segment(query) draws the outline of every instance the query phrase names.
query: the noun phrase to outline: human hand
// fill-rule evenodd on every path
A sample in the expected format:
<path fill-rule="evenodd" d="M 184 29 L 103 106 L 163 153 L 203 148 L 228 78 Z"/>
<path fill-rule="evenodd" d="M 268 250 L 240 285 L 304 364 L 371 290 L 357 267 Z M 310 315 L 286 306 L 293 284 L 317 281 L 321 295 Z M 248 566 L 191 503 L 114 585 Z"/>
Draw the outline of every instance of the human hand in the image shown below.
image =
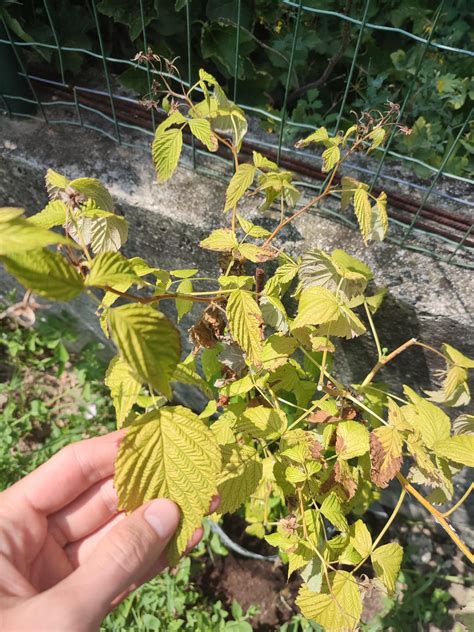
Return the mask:
<path fill-rule="evenodd" d="M 117 432 L 69 445 L 35 471 L 0 494 L 0 629 L 5 632 L 21 632 L 46 630 L 50 632 L 82 632 L 96 630 L 107 613 L 134 589 L 167 567 L 165 549 L 181 521 L 179 509 L 172 501 L 165 499 L 153 500 L 127 516 L 117 510 L 117 496 L 113 486 L 114 461 L 124 431 Z M 190 549 L 202 538 L 202 529 L 198 529 L 189 543 Z"/>

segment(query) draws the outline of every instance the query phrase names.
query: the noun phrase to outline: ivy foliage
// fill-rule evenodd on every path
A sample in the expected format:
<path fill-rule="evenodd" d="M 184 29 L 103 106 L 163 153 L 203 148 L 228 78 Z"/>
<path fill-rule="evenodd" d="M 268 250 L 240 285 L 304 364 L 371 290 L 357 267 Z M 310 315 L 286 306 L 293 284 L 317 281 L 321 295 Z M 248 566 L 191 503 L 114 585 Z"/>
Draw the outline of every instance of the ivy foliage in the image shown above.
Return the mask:
<path fill-rule="evenodd" d="M 222 201 L 224 224 L 202 240 L 199 246 L 216 253 L 216 273 L 210 291 L 196 268 L 166 271 L 135 257 L 128 259 L 119 252 L 127 238 L 127 220 L 115 214 L 112 198 L 102 183 L 89 177 L 71 181 L 50 169 L 45 176 L 50 203 L 29 219 L 17 208 L 0 209 L 0 261 L 28 290 L 21 308 L 37 309 L 30 292 L 54 300 L 70 300 L 82 292 L 96 303 L 100 324 L 117 349 L 105 378 L 116 413 L 118 427 L 127 429 L 116 463 L 115 481 L 121 508 L 129 512 L 151 498 L 163 496 L 173 499 L 182 509 L 181 527 L 167 554 L 175 564 L 217 493 L 220 497 L 220 515 L 244 507 L 249 532 L 275 545 L 288 565 L 288 574 L 299 573 L 303 581 L 297 601 L 303 615 L 331 631 L 357 630 L 362 615 L 365 596 L 374 583 L 393 593 L 404 553 L 398 542 L 383 542 L 407 492 L 416 497 L 467 556 L 472 556 L 437 506 L 453 499 L 453 475 L 473 463 L 473 418 L 463 414 L 452 422 L 444 408 L 465 405 L 469 400 L 468 373 L 474 361 L 447 343 L 437 350 L 412 338 L 390 352 L 381 346 L 375 323 L 386 290 L 373 287 L 373 273 L 364 262 L 340 249 L 329 253 L 314 248 L 296 259 L 275 241 L 290 223 L 328 195 L 339 194 L 343 208 L 353 207 L 364 243 L 384 238 L 388 227 L 385 194 L 372 195 L 367 185 L 346 176 L 338 186 L 335 173 L 354 150 L 373 151 L 397 125 L 391 108 L 369 127 L 356 125 L 334 137 L 320 127 L 297 144 L 321 146 L 328 178 L 320 194 L 298 206 L 300 194 L 290 174 L 256 151 L 249 162 L 240 161 L 239 150 L 247 125 L 242 111 L 229 101 L 214 77 L 201 69 L 198 83 L 178 98 L 168 91 L 169 117 L 157 128 L 152 154 L 160 183 L 173 176 L 179 157 L 184 126 L 211 152 L 223 145 L 234 156 L 235 170 Z M 422 347 L 442 361 L 439 389 L 420 394 L 407 384 L 401 394 L 377 380 L 382 368 L 412 346 Z M 337 377 L 337 339 L 348 340 L 371 333 L 378 351 L 372 369 L 360 385 L 342 384 Z M 400 488 L 400 499 L 389 520 L 379 533 L 372 533 L 364 514 L 383 488 L 393 484 Z M 172 403 L 175 382 L 199 387 L 207 403 L 200 414 Z M 163 301 L 175 303 L 176 319 L 196 317 L 189 333 L 194 351 L 182 359 L 181 335 L 171 318 L 160 310 Z M 241 214 L 243 199 L 259 198 L 275 219 L 269 230 Z M 419 491 L 419 486 L 429 489 L 428 498 Z"/>

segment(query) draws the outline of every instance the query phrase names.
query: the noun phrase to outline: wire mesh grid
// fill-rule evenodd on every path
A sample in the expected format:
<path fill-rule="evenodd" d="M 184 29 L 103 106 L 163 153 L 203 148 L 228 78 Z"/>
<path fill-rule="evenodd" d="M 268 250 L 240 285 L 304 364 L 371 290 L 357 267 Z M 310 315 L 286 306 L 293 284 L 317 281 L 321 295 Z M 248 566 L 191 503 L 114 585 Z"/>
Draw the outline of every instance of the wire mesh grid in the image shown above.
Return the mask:
<path fill-rule="evenodd" d="M 138 65 L 132 60 L 107 55 L 103 34 L 105 18 L 97 12 L 97 0 L 89 0 L 97 39 L 95 49 L 62 46 L 49 0 L 42 0 L 54 43 L 39 41 L 25 41 L 15 37 L 2 14 L 4 33 L 0 43 L 12 48 L 17 74 L 27 83 L 29 94 L 0 93 L 0 107 L 7 115 L 41 119 L 47 124 L 73 125 L 96 131 L 125 146 L 148 147 L 156 126 L 166 114 L 158 109 L 144 110 L 138 97 L 126 96 L 115 79 L 116 70 L 131 67 L 145 73 L 149 92 L 152 85 L 154 69 Z M 474 245 L 472 215 L 474 203 L 468 196 L 474 180 L 448 172 L 447 165 L 474 116 L 471 109 L 446 150 L 437 168 L 419 159 L 399 153 L 393 148 L 394 130 L 370 160 L 355 160 L 347 164 L 348 173 L 360 172 L 374 191 L 384 188 L 388 194 L 391 227 L 388 240 L 402 247 L 418 251 L 443 262 L 474 269 Z M 241 62 L 242 0 L 235 0 L 235 37 L 233 81 L 229 94 L 250 117 L 273 122 L 275 133 L 266 137 L 255 131 L 258 126 L 252 125 L 243 147 L 243 155 L 257 149 L 296 173 L 300 185 L 309 192 L 322 190 L 326 182 L 316 155 L 309 151 L 295 150 L 285 139 L 285 131 L 291 129 L 305 133 L 315 126 L 292 120 L 288 101 L 298 44 L 304 25 L 304 16 L 310 14 L 321 16 L 321 20 L 337 20 L 349 25 L 355 42 L 333 130 L 339 131 L 348 101 L 365 31 L 385 31 L 415 43 L 419 50 L 418 62 L 399 108 L 399 121 L 403 117 L 415 89 L 428 51 L 437 50 L 469 59 L 474 57 L 473 51 L 448 45 L 436 40 L 437 26 L 443 18 L 443 0 L 436 9 L 427 38 L 400 28 L 368 22 L 371 0 L 363 0 L 358 18 L 336 11 L 304 5 L 303 0 L 279 0 L 288 10 L 292 24 L 292 37 L 281 109 L 279 115 L 248 104 L 239 90 L 239 66 Z M 226 155 L 211 154 L 196 145 L 193 137 L 189 136 L 184 159 L 192 168 L 215 177 L 226 178 L 231 172 Z M 63 61 L 66 53 L 76 53 L 103 67 L 103 86 L 81 85 L 78 77 L 68 80 Z M 24 60 L 25 49 L 49 49 L 57 53 L 60 77 L 56 78 L 30 70 Z M 189 0 L 185 1 L 187 50 L 182 51 L 188 78 L 193 78 L 192 20 Z M 325 205 L 312 211 L 330 216 L 347 225 L 356 226 L 355 222 L 338 210 L 337 200 L 329 199 Z M 143 49 L 148 51 L 147 23 L 144 0 L 130 0 L 130 10 L 139 11 Z M 410 169 L 416 165 L 423 167 L 431 176 L 422 180 L 410 176 Z M 22 112 L 15 106 L 21 102 L 35 106 L 36 112 Z M 180 80 L 185 87 L 189 87 L 189 81 Z"/>

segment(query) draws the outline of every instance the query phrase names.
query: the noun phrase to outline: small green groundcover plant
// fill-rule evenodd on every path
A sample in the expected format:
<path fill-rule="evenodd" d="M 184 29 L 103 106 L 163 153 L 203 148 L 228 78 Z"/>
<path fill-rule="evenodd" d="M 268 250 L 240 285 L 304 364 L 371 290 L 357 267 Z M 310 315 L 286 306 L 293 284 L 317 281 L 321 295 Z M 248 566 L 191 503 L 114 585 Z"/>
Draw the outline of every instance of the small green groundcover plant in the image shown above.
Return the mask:
<path fill-rule="evenodd" d="M 402 548 L 397 542 L 382 543 L 407 493 L 419 500 L 467 557 L 473 558 L 450 524 L 449 516 L 469 493 L 444 514 L 435 507 L 453 498 L 453 475 L 474 462 L 474 419 L 465 414 L 452 421 L 439 405 L 457 407 L 470 401 L 466 370 L 474 367 L 474 362 L 447 343 L 438 350 L 412 338 L 391 352 L 381 346 L 374 321 L 386 290 L 371 288 L 372 272 L 364 263 L 340 249 L 327 253 L 314 248 L 295 260 L 274 240 L 284 228 L 328 195 L 340 193 L 343 209 L 353 208 L 365 242 L 384 239 L 388 226 L 385 193 L 374 196 L 367 185 L 347 176 L 335 185 L 337 169 L 356 151 L 371 152 L 394 129 L 407 133 L 397 122 L 397 107 L 390 104 L 386 112 L 362 115 L 346 132 L 332 136 L 321 127 L 296 145 L 320 144 L 327 179 L 319 195 L 297 209 L 299 194 L 290 174 L 256 151 L 251 162 L 239 161 L 239 149 L 248 126 L 243 111 L 228 99 L 213 76 L 201 69 L 198 82 L 183 93 L 173 90 L 174 65 L 154 57 L 162 67 L 163 107 L 168 115 L 157 129 L 151 150 L 159 182 L 168 181 L 177 167 L 185 130 L 212 152 L 224 147 L 234 159 L 234 172 L 226 192 L 223 227 L 212 231 L 199 245 L 216 253 L 216 278 L 201 277 L 197 269 L 162 270 L 137 257 L 128 259 L 118 252 L 127 239 L 127 221 L 115 213 L 112 197 L 100 182 L 89 177 L 71 180 L 49 169 L 45 178 L 50 201 L 42 211 L 26 219 L 21 208 L 4 208 L 0 214 L 0 257 L 5 269 L 29 290 L 17 311 L 32 309 L 30 293 L 56 300 L 69 300 L 84 292 L 95 303 L 102 330 L 115 343 L 117 354 L 110 363 L 105 379 L 115 407 L 118 427 L 127 429 L 116 462 L 115 482 L 121 510 L 131 511 L 153 497 L 169 497 L 181 506 L 182 518 L 179 531 L 169 548 L 169 561 L 175 565 L 216 493 L 221 499 L 219 514 L 234 512 L 244 505 L 249 532 L 278 547 L 291 575 L 298 571 L 303 581 L 296 601 L 303 615 L 331 631 L 355 630 L 360 622 L 365 595 L 377 586 L 393 592 L 403 556 Z M 387 385 L 377 381 L 380 369 L 414 345 L 440 356 L 445 364 L 440 390 L 419 394 L 406 384 L 402 395 L 393 393 Z M 353 339 L 370 330 L 379 354 L 362 384 L 342 384 L 334 374 L 337 339 Z M 378 534 L 372 534 L 363 518 L 371 504 L 391 482 L 400 487 L 400 498 L 387 522 Z M 203 309 L 188 333 L 194 350 L 183 360 L 179 330 L 158 308 L 163 301 L 175 303 L 178 321 L 198 303 Z M 239 214 L 239 203 L 246 194 L 262 200 L 261 210 L 277 205 L 281 218 L 270 231 Z M 173 382 L 199 388 L 209 402 L 199 414 L 185 407 L 170 405 Z M 430 490 L 426 498 L 417 488 L 418 484 Z M 62 234 L 49 230 L 61 226 Z"/>

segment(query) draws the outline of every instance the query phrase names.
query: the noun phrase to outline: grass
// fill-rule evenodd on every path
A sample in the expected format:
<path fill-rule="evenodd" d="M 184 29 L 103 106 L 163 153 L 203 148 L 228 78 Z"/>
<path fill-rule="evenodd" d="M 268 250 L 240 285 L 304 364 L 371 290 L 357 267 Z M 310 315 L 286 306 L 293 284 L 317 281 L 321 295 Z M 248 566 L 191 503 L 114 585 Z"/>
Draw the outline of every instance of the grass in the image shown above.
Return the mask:
<path fill-rule="evenodd" d="M 87 344 L 74 353 L 69 350 L 77 345 L 77 335 L 70 316 L 40 315 L 34 328 L 26 329 L 5 318 L 0 318 L 0 491 L 35 468 L 68 443 L 112 430 L 114 426 L 114 415 L 103 381 L 105 365 L 100 358 L 104 348 L 99 342 Z M 235 600 L 230 607 L 204 594 L 196 580 L 205 565 L 203 560 L 228 553 L 215 534 L 207 533 L 204 540 L 191 556 L 182 562 L 177 569 L 167 572 L 147 583 L 127 599 L 106 618 L 101 628 L 102 632 L 137 631 L 154 631 L 247 632 L 253 628 L 249 621 L 259 609 L 252 607 L 245 613 Z M 360 628 L 365 632 L 412 630 L 417 632 L 432 629 L 462 631 L 458 623 L 454 625 L 448 611 L 455 603 L 448 590 L 452 577 L 444 577 L 440 567 L 435 567 L 423 574 L 409 565 L 400 575 L 395 596 L 376 595 L 373 615 Z M 322 629 L 296 615 L 280 628 L 280 632 L 305 632 Z M 459 578 L 457 583 L 469 583 Z"/>

